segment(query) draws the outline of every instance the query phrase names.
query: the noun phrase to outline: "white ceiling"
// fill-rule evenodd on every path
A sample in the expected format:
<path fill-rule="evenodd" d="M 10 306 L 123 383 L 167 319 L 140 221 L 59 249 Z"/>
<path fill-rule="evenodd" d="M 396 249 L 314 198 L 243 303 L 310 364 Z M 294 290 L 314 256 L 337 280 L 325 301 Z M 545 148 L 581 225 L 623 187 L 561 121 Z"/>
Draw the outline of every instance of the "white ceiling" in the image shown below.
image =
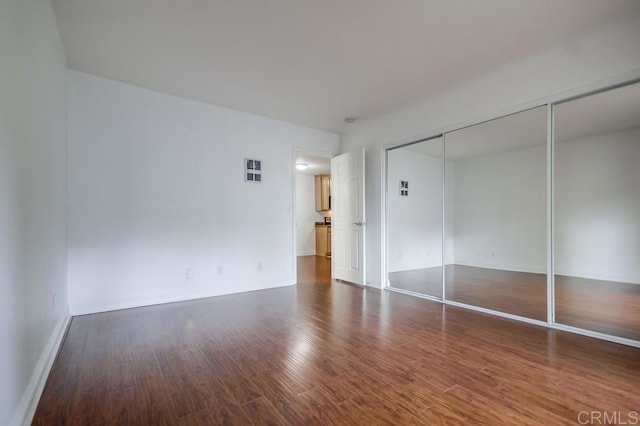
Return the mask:
<path fill-rule="evenodd" d="M 326 157 L 313 156 L 307 155 L 298 154 L 296 157 L 296 163 L 305 163 L 309 165 L 307 169 L 303 171 L 296 171 L 297 173 L 302 174 L 314 175 L 323 174 L 330 175 L 331 171 L 331 159 Z"/>
<path fill-rule="evenodd" d="M 321 0 L 52 0 L 71 68 L 123 82 L 180 96 L 322 129 L 342 131 L 346 116 L 366 118 L 408 105 L 466 80 L 553 45 L 567 42 L 582 34 L 640 15 L 640 0 Z"/>

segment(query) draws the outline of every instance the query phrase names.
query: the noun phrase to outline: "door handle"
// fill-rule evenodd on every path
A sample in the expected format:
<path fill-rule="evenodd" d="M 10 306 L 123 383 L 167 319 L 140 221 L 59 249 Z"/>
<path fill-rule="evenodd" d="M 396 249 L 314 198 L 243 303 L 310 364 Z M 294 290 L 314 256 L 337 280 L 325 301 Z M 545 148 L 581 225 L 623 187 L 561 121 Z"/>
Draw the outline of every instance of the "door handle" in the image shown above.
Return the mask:
<path fill-rule="evenodd" d="M 366 224 L 363 222 L 353 222 L 353 225 L 359 226 L 363 226 Z"/>

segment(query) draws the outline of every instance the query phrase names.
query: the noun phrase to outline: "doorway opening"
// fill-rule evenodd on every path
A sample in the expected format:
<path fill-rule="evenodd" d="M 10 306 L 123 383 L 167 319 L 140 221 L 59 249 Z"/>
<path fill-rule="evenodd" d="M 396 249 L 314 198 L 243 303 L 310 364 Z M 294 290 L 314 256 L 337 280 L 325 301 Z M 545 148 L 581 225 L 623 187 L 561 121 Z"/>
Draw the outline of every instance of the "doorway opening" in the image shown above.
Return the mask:
<path fill-rule="evenodd" d="M 294 216 L 296 282 L 308 284 L 331 284 L 332 237 L 331 218 L 331 158 L 330 154 L 325 155 L 300 151 L 295 151 L 295 218 Z"/>

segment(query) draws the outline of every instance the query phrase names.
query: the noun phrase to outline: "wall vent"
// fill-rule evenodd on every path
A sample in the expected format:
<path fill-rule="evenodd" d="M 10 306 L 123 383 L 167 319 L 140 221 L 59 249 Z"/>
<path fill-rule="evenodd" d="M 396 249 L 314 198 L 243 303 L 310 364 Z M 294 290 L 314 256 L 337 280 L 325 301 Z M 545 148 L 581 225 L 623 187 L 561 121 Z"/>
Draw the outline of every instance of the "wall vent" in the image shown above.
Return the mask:
<path fill-rule="evenodd" d="M 245 158 L 244 162 L 245 166 L 245 170 L 244 172 L 245 178 L 245 182 L 259 183 L 262 182 L 262 161 L 255 159 Z"/>
<path fill-rule="evenodd" d="M 400 180 L 400 196 L 408 196 L 408 181 L 402 180 Z"/>

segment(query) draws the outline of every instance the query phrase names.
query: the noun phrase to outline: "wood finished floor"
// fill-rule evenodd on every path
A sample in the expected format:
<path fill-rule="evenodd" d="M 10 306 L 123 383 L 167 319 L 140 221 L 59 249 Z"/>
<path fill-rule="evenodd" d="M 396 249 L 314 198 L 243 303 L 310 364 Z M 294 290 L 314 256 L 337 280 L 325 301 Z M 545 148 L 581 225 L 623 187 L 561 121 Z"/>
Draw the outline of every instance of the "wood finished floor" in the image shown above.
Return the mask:
<path fill-rule="evenodd" d="M 298 425 L 331 424 L 361 425 L 366 424 L 576 424 L 579 411 L 601 410 L 627 412 L 639 408 L 640 353 L 638 349 L 494 317 L 410 296 L 355 287 L 318 278 L 299 286 L 75 317 L 50 374 L 33 422 L 37 425 L 252 424 L 285 424 Z M 318 264 L 319 259 L 301 261 L 301 277 L 312 275 L 304 267 Z"/>
<path fill-rule="evenodd" d="M 562 324 L 636 340 L 640 340 L 640 285 L 580 278 L 557 275 L 555 279 L 556 321 Z M 544 321 L 547 321 L 547 279 L 545 274 L 528 273 L 455 265 L 449 265 L 445 268 L 446 276 L 446 293 L 449 300 Z M 393 287 L 442 298 L 442 267 L 423 269 L 390 273 L 390 282 Z"/>
<path fill-rule="evenodd" d="M 322 284 L 327 285 L 331 284 L 331 259 L 323 256 L 297 256 L 297 284 Z"/>

